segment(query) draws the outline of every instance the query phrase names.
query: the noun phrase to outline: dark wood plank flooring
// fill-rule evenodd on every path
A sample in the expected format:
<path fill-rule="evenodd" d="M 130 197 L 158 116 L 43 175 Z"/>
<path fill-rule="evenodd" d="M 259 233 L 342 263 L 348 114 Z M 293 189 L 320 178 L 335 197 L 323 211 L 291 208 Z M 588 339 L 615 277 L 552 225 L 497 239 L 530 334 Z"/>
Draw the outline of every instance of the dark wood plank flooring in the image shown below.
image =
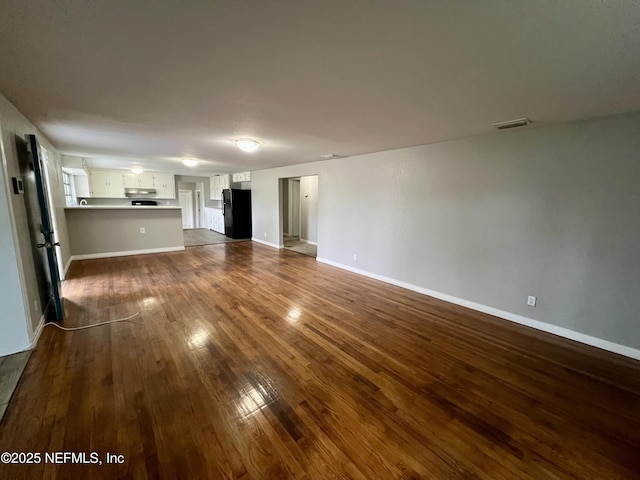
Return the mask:
<path fill-rule="evenodd" d="M 46 327 L 0 427 L 0 451 L 37 452 L 98 452 L 124 455 L 124 464 L 72 464 L 0 465 L 0 479 L 66 478 L 267 479 L 337 479 L 464 478 L 513 479 L 638 478 L 640 467 L 640 362 L 592 348 L 324 265 L 308 257 L 247 242 L 190 248 L 183 252 L 74 262 L 64 286 L 68 326 L 84 325 L 143 312 L 130 321 L 69 333 Z"/>

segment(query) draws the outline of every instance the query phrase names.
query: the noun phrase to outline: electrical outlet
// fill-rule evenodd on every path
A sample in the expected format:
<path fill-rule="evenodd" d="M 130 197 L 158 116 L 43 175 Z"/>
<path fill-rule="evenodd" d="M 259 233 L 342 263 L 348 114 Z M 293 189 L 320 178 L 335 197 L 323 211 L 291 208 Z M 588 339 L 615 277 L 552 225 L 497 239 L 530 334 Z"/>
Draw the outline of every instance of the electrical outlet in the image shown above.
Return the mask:
<path fill-rule="evenodd" d="M 353 257 L 353 261 L 356 262 L 357 262 L 358 258 L 357 254 L 354 254 Z"/>
<path fill-rule="evenodd" d="M 146 232 L 146 231 L 145 227 L 140 227 L 140 232 L 141 234 L 145 234 Z"/>
<path fill-rule="evenodd" d="M 267 232 L 264 232 L 264 238 L 267 238 Z"/>
<path fill-rule="evenodd" d="M 532 296 L 528 296 L 527 301 L 527 305 L 533 307 L 535 307 L 536 306 L 537 298 L 538 297 Z"/>

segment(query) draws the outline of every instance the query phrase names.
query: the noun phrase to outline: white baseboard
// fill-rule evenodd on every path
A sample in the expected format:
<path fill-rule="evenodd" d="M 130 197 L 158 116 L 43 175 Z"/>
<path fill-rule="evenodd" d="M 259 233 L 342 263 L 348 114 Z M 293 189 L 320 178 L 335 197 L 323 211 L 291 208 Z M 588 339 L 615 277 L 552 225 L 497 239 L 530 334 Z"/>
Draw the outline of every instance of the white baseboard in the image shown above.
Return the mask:
<path fill-rule="evenodd" d="M 275 244 L 261 240 L 257 238 L 253 237 L 251 240 L 257 243 L 272 247 L 272 248 L 281 249 L 283 248 L 283 246 Z"/>
<path fill-rule="evenodd" d="M 26 350 L 33 350 L 36 346 L 37 344 L 45 324 L 45 319 L 44 315 L 42 315 L 39 321 L 39 323 L 34 332 L 34 337 L 30 345 Z"/>
<path fill-rule="evenodd" d="M 67 262 L 64 267 L 63 276 L 65 279 L 67 276 L 67 274 L 71 264 L 73 260 L 73 256 L 70 256 Z"/>
<path fill-rule="evenodd" d="M 317 247 L 317 242 L 312 241 L 300 238 L 300 240 L 301 242 L 313 245 L 316 245 Z"/>
<path fill-rule="evenodd" d="M 581 333 L 568 329 L 508 312 L 432 290 L 421 287 L 388 277 L 376 274 L 318 257 L 317 261 L 361 275 L 423 294 L 494 316 L 562 337 L 635 359 L 640 360 L 640 350 Z"/>
<path fill-rule="evenodd" d="M 112 257 L 127 256 L 147 254 L 181 251 L 185 250 L 185 246 L 179 246 L 177 247 L 167 247 L 150 249 L 138 250 L 125 251 L 109 252 L 89 254 L 72 255 L 70 261 L 89 259 L 106 258 Z"/>

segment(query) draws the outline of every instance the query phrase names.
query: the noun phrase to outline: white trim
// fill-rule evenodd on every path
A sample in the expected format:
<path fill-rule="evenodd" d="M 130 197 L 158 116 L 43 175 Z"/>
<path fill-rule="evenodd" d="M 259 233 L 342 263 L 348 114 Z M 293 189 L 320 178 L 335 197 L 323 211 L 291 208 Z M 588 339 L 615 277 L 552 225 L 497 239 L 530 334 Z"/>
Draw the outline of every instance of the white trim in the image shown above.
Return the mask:
<path fill-rule="evenodd" d="M 29 337 L 33 334 L 31 318 L 31 301 L 28 295 L 28 291 L 22 259 L 23 259 L 23 254 L 21 250 L 16 219 L 12 197 L 12 185 L 9 179 L 7 158 L 3 140 L 3 131 L 2 124 L 0 124 L 0 159 L 2 163 L 2 175 L 4 179 L 8 214 L 11 227 L 17 270 L 20 282 L 20 288 L 23 301 L 24 315 L 27 333 Z M 14 110 L 17 111 L 14 106 Z"/>
<path fill-rule="evenodd" d="M 34 337 L 30 345 L 26 350 L 32 350 L 36 347 L 44 327 L 45 323 L 45 319 L 44 315 L 42 315 L 36 328 L 34 332 Z"/>
<path fill-rule="evenodd" d="M 478 311 L 562 337 L 635 359 L 640 360 L 640 350 L 629 347 L 561 327 L 508 312 L 432 290 L 421 287 L 398 280 L 345 265 L 327 259 L 316 257 L 317 261 L 342 269 L 410 290 Z"/>
<path fill-rule="evenodd" d="M 66 279 L 68 271 L 73 260 L 73 256 L 70 256 L 64 268 L 63 277 Z"/>
<path fill-rule="evenodd" d="M 88 254 L 74 255 L 71 256 L 70 261 L 89 259 L 106 258 L 112 257 L 127 256 L 147 254 L 170 252 L 177 251 L 181 251 L 185 250 L 185 246 L 180 246 L 176 247 L 167 247 L 150 249 L 138 250 L 125 251 L 109 252 Z"/>
<path fill-rule="evenodd" d="M 254 237 L 251 240 L 257 243 L 261 244 L 274 248 L 278 249 L 282 249 L 284 247 L 281 245 L 274 244 Z"/>
<path fill-rule="evenodd" d="M 317 242 L 312 241 L 300 238 L 299 241 L 305 243 L 318 246 L 317 245 Z"/>

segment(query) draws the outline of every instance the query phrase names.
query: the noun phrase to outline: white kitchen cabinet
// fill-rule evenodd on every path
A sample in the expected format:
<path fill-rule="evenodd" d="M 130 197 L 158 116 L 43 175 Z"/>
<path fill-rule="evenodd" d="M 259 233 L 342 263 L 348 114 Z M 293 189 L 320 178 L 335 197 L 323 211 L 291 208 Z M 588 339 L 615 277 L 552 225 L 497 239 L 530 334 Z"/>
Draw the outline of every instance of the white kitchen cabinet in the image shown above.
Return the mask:
<path fill-rule="evenodd" d="M 90 170 L 90 182 L 92 197 L 101 198 L 125 198 L 124 192 L 123 173 L 122 171 L 103 170 Z"/>
<path fill-rule="evenodd" d="M 74 183 L 76 197 L 80 198 L 84 198 L 91 197 L 91 189 L 89 183 L 89 175 L 73 175 L 73 179 Z"/>
<path fill-rule="evenodd" d="M 213 176 L 209 178 L 210 184 L 210 199 L 213 200 L 220 200 L 221 198 L 221 192 L 219 189 L 220 181 L 219 176 Z"/>
<path fill-rule="evenodd" d="M 221 209 L 212 209 L 214 210 L 213 215 L 213 230 L 219 233 L 224 234 L 225 232 L 224 217 Z"/>
<path fill-rule="evenodd" d="M 156 198 L 170 198 L 172 199 L 176 197 L 175 190 L 175 178 L 173 174 L 157 173 L 153 175 L 153 186 L 156 190 Z"/>
<path fill-rule="evenodd" d="M 124 172 L 123 175 L 123 183 L 125 188 L 138 188 L 149 189 L 154 188 L 154 174 L 148 173 L 136 174 L 132 172 Z"/>
<path fill-rule="evenodd" d="M 224 218 L 222 214 L 222 210 L 215 208 L 205 207 L 206 228 L 217 232 L 223 234 L 225 233 Z"/>
<path fill-rule="evenodd" d="M 126 188 L 137 188 L 138 186 L 138 182 L 137 177 L 139 176 L 130 172 L 126 172 L 124 173 L 123 174 L 123 186 Z"/>
<path fill-rule="evenodd" d="M 214 209 L 209 207 L 205 207 L 205 227 L 210 230 L 213 230 L 214 226 L 214 220 L 213 216 L 214 212 Z"/>
<path fill-rule="evenodd" d="M 251 172 L 241 172 L 237 173 L 232 174 L 232 181 L 235 183 L 250 181 L 251 181 Z"/>
<path fill-rule="evenodd" d="M 215 208 L 205 207 L 206 225 L 208 229 L 215 231 L 219 233 L 223 234 L 225 233 L 224 218 L 222 214 L 222 210 Z"/>
<path fill-rule="evenodd" d="M 210 200 L 222 200 L 222 190 L 230 188 L 229 175 L 217 175 L 210 177 Z"/>

